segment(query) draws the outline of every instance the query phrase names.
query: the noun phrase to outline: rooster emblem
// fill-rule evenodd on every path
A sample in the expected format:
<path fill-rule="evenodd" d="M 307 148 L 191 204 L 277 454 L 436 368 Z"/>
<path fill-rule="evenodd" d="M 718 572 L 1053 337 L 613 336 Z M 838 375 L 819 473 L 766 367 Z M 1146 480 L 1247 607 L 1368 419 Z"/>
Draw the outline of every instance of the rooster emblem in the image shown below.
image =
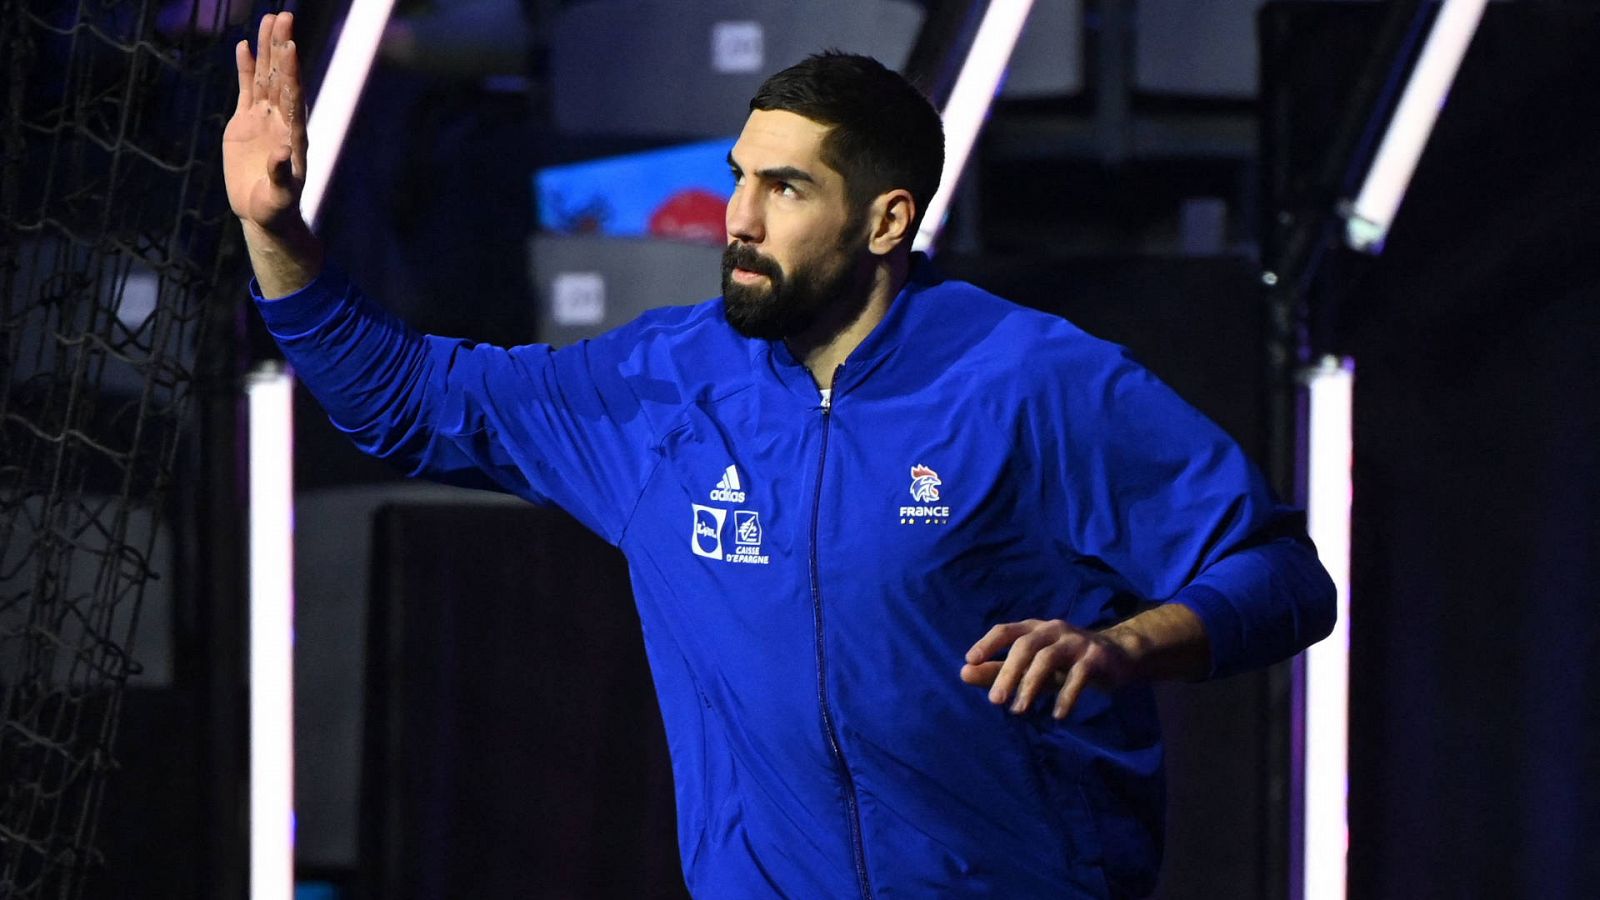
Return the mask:
<path fill-rule="evenodd" d="M 910 490 L 911 496 L 917 501 L 923 504 L 937 502 L 940 498 L 938 487 L 942 482 L 937 473 L 927 466 L 919 464 L 913 466 L 910 471 L 913 480 Z"/>

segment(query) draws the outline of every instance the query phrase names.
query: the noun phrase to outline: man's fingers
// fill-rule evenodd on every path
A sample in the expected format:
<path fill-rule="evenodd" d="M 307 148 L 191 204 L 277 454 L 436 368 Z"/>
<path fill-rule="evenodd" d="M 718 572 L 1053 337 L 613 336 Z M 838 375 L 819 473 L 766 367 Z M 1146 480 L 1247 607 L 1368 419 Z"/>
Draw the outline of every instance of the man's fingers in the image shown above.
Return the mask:
<path fill-rule="evenodd" d="M 974 665 L 970 664 L 964 665 L 961 670 L 961 678 L 966 683 L 982 687 L 988 687 L 992 685 L 1002 667 L 1002 663 L 998 661 L 990 661 Z"/>
<path fill-rule="evenodd" d="M 1033 658 L 1019 685 L 1015 702 L 1012 706 L 1012 712 L 1021 713 L 1031 708 L 1035 699 L 1047 688 L 1053 687 L 1061 672 L 1074 664 L 1077 655 L 1071 643 L 1064 636 L 1056 642 L 1040 650 Z"/>
<path fill-rule="evenodd" d="M 294 13 L 286 11 L 277 14 L 274 19 L 273 28 L 273 37 L 276 42 L 280 46 L 292 39 Z"/>
<path fill-rule="evenodd" d="M 272 72 L 272 37 L 275 17 L 274 13 L 263 16 L 258 29 L 254 67 L 255 75 L 255 99 L 268 99 L 268 80 Z"/>
<path fill-rule="evenodd" d="M 1052 714 L 1055 719 L 1064 719 L 1071 711 L 1089 680 L 1089 666 L 1079 664 L 1071 666 L 1067 671 L 1065 681 L 1059 692 Z"/>
<path fill-rule="evenodd" d="M 1088 684 L 1116 685 L 1124 676 L 1127 663 L 1115 643 L 1060 620 L 1031 620 L 997 625 L 969 650 L 961 674 L 963 682 L 988 687 L 988 699 L 998 706 L 1010 701 L 1012 713 L 1026 713 L 1040 697 L 1059 685 L 1053 710 L 1055 718 L 1066 718 Z M 1004 649 L 1006 654 L 1003 662 L 989 659 Z"/>
<path fill-rule="evenodd" d="M 1020 622 L 997 624 L 967 652 L 967 664 L 975 666 L 1004 650 L 1007 656 L 991 684 L 989 696 L 992 703 L 1001 704 L 1007 702 L 1017 684 L 1027 671 L 1038 650 L 1049 645 L 1060 636 L 1063 623 L 1031 619 Z"/>
<path fill-rule="evenodd" d="M 236 64 L 238 72 L 239 90 L 237 109 L 241 110 L 248 109 L 254 102 L 254 92 L 255 64 L 247 40 L 240 40 L 235 48 Z"/>
<path fill-rule="evenodd" d="M 998 624 L 992 627 L 988 633 L 970 648 L 966 655 L 966 662 L 976 665 L 988 659 L 1007 647 L 1016 639 L 1029 631 L 1035 622 L 1029 620 L 1024 622 Z"/>
<path fill-rule="evenodd" d="M 280 103 L 280 110 L 290 130 L 291 161 L 294 175 L 297 179 L 304 179 L 306 168 L 306 111 L 302 95 L 299 77 L 298 50 L 296 43 L 292 39 L 279 48 L 279 77 L 282 84 Z"/>
<path fill-rule="evenodd" d="M 1034 633 L 1030 632 L 1017 638 L 1011 645 L 1006 658 L 990 689 L 989 698 L 994 704 L 1004 704 L 1011 696 L 1013 690 L 1033 662 L 1038 642 L 1032 638 Z"/>
<path fill-rule="evenodd" d="M 275 58 L 278 69 L 278 75 L 286 91 L 292 88 L 298 100 L 299 90 L 299 71 L 297 47 L 294 41 L 290 40 L 278 47 Z"/>

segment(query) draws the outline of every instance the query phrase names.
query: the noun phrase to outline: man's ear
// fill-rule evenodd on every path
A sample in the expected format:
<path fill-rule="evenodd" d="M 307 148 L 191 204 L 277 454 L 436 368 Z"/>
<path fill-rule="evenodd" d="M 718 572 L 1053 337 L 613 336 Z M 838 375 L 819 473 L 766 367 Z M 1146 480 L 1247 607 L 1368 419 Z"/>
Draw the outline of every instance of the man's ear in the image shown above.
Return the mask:
<path fill-rule="evenodd" d="M 869 218 L 871 229 L 868 236 L 868 250 L 875 255 L 886 255 L 903 242 L 909 242 L 914 236 L 910 230 L 917 214 L 916 200 L 906 189 L 894 189 L 878 196 L 872 201 Z"/>

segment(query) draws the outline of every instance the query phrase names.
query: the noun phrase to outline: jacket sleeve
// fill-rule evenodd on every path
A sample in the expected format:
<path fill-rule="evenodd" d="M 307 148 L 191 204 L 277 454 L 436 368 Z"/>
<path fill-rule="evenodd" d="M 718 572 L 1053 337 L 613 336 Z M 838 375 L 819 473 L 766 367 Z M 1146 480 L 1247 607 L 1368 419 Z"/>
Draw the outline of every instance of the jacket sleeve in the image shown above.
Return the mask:
<path fill-rule="evenodd" d="M 1042 459 L 1057 467 L 1049 481 L 1061 494 L 1051 505 L 1063 516 L 1060 526 L 1073 551 L 1108 564 L 1147 599 L 1179 603 L 1195 611 L 1206 629 L 1211 649 L 1211 678 L 1270 665 L 1294 654 L 1330 633 L 1334 616 L 1334 588 L 1304 531 L 1302 516 L 1276 502 L 1262 475 L 1229 436 L 1116 346 L 1086 338 L 1065 355 L 1033 423 Z"/>
<path fill-rule="evenodd" d="M 560 506 L 608 541 L 617 544 L 648 473 L 654 446 L 646 416 L 616 361 L 600 361 L 587 342 L 556 351 L 543 344 L 504 348 L 416 333 L 361 293 L 343 274 L 331 268 L 299 293 L 268 301 L 251 285 L 263 318 L 298 376 L 329 414 L 331 421 L 363 451 L 396 464 L 411 475 L 467 486 L 504 490 L 539 504 Z"/>

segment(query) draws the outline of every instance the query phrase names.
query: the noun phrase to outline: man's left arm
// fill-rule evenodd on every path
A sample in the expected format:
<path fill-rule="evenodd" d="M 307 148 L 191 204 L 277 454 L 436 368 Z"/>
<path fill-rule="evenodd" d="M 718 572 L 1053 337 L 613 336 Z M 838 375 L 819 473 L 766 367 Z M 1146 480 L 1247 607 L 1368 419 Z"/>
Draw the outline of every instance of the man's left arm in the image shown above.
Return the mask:
<path fill-rule="evenodd" d="M 1291 656 L 1331 631 L 1334 612 L 1333 586 L 1304 533 L 1300 516 L 1275 502 L 1260 473 L 1232 439 L 1119 349 L 1090 339 L 1062 357 L 1058 375 L 1036 399 L 1029 430 L 1046 506 L 1059 514 L 1056 528 L 1075 553 L 1100 560 L 1121 574 L 1142 596 L 1163 601 L 1108 627 L 1089 629 L 1061 620 L 1030 620 L 998 624 L 971 647 L 960 673 L 965 682 L 989 688 L 991 701 L 1021 712 L 1054 690 L 1054 714 L 1064 718 L 1086 686 L 1113 689 L 1134 680 L 1196 680 L 1260 668 Z"/>

